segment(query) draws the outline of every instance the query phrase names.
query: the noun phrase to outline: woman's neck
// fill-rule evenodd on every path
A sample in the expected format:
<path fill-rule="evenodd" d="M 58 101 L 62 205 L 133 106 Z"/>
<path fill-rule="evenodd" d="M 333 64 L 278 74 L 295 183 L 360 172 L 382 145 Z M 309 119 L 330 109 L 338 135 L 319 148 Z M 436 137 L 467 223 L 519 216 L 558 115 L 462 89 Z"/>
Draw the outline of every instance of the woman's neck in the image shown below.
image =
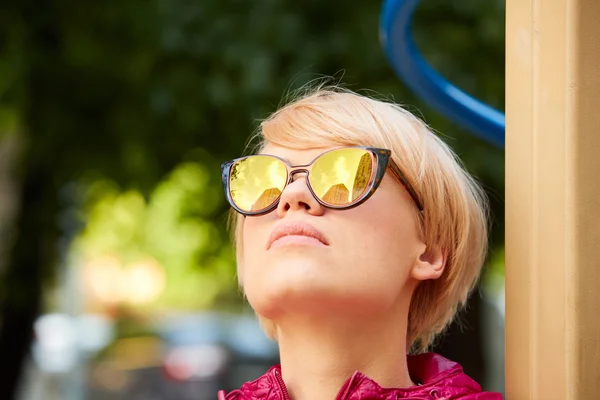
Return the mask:
<path fill-rule="evenodd" d="M 388 314 L 387 317 L 363 319 L 340 318 L 330 317 L 326 319 L 294 317 L 279 321 L 277 333 L 280 352 L 283 378 L 288 392 L 292 400 L 334 399 L 338 391 L 357 369 L 384 387 L 408 387 L 413 385 L 408 372 L 406 357 L 406 318 L 392 318 Z"/>

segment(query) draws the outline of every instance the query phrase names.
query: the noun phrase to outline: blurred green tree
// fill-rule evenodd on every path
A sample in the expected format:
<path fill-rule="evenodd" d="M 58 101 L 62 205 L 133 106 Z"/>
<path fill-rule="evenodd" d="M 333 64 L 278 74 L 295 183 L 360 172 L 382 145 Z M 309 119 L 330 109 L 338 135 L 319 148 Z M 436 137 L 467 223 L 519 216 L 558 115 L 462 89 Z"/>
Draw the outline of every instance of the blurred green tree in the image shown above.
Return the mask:
<path fill-rule="evenodd" d="M 378 41 L 379 2 L 257 0 L 250 2 L 236 0 L 191 2 L 183 0 L 110 0 L 101 2 L 6 0 L 0 6 L 0 141 L 15 137 L 20 146 L 13 146 L 10 166 L 0 162 L 0 167 L 12 172 L 15 191 L 0 193 L 1 197 L 18 199 L 19 207 L 10 208 L 0 201 L 12 215 L 12 233 L 0 237 L 7 251 L 6 264 L 0 267 L 0 358 L 2 362 L 0 399 L 13 399 L 32 334 L 32 323 L 41 310 L 44 291 L 51 283 L 61 259 L 61 240 L 69 239 L 79 228 L 65 224 L 61 217 L 70 203 L 68 185 L 81 180 L 105 180 L 115 182 L 123 191 L 135 190 L 147 199 L 157 183 L 167 176 L 190 149 L 204 148 L 203 157 L 194 161 L 215 174 L 207 184 L 218 189 L 218 161 L 240 155 L 257 119 L 264 117 L 278 105 L 283 93 L 321 75 L 342 76 L 352 89 L 368 88 L 421 111 L 431 126 L 442 133 L 490 192 L 495 217 L 494 246 L 503 241 L 503 152 L 471 136 L 434 113 L 405 90 L 386 62 Z M 427 57 L 463 88 L 497 106 L 503 106 L 503 2 L 425 0 L 416 18 L 416 35 Z M 224 202 L 206 217 L 223 231 Z"/>

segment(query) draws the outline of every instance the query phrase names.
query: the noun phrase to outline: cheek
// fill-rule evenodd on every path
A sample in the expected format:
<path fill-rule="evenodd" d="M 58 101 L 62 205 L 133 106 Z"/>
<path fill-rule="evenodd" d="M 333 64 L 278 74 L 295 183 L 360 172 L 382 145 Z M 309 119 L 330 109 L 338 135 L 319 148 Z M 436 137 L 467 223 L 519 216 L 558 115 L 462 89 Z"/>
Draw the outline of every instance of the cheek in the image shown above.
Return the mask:
<path fill-rule="evenodd" d="M 368 241 L 370 246 L 375 250 L 380 251 L 384 250 L 393 252 L 400 250 L 407 252 L 418 242 L 418 237 L 414 218 L 410 211 L 397 207 L 390 206 L 386 198 L 379 199 L 373 196 L 372 201 L 368 201 L 360 207 L 356 208 L 356 214 L 354 217 L 355 225 L 363 234 L 355 235 L 355 239 L 358 243 L 361 241 Z"/>
<path fill-rule="evenodd" d="M 240 259 L 241 267 L 239 272 L 245 283 L 249 277 L 252 276 L 257 264 L 260 264 L 260 259 L 264 244 L 267 239 L 263 237 L 261 225 L 256 222 L 258 221 L 248 218 L 244 223 L 242 232 L 243 248 L 242 256 Z"/>
<path fill-rule="evenodd" d="M 387 200 L 384 196 L 374 197 L 356 209 L 345 211 L 352 214 L 347 216 L 346 229 L 341 229 L 343 243 L 341 243 L 339 256 L 349 264 L 348 273 L 354 275 L 374 285 L 387 286 L 397 286 L 406 280 L 417 256 L 420 242 L 411 211 L 396 208 L 396 212 L 391 212 Z"/>

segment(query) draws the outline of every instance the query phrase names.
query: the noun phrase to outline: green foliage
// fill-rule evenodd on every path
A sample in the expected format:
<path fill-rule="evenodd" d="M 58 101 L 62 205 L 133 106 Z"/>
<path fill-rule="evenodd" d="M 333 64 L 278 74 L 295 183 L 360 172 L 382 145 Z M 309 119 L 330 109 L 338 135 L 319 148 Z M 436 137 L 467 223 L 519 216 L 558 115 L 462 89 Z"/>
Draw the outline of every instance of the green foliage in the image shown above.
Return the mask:
<path fill-rule="evenodd" d="M 219 188 L 210 181 L 208 169 L 200 163 L 186 162 L 177 166 L 151 193 L 147 201 L 137 190 L 119 191 L 115 185 L 105 181 L 93 181 L 87 191 L 90 205 L 85 229 L 79 237 L 74 247 L 79 259 L 90 260 L 114 257 L 124 266 L 149 258 L 158 261 L 166 273 L 167 287 L 155 304 L 161 308 L 176 309 L 206 308 L 214 305 L 216 299 L 225 292 L 235 290 L 232 255 L 219 228 L 214 221 L 216 212 L 222 204 Z"/>
<path fill-rule="evenodd" d="M 2 107 L 0 110 L 0 139 L 2 139 L 9 135 L 13 135 L 18 132 L 19 122 L 19 115 L 17 111 L 13 108 L 6 107 Z"/>
<path fill-rule="evenodd" d="M 0 127 L 20 126 L 29 143 L 25 156 L 25 169 L 33 165 L 50 172 L 57 196 L 64 185 L 82 180 L 91 186 L 87 222 L 80 244 L 90 253 L 114 252 L 129 260 L 148 253 L 166 268 L 171 283 L 162 298 L 168 305 L 208 305 L 228 290 L 235 293 L 232 281 L 233 261 L 224 230 L 225 205 L 220 192 L 218 161 L 240 155 L 258 119 L 265 117 L 278 106 L 284 93 L 322 75 L 336 75 L 352 89 L 368 88 L 409 106 L 446 139 L 490 192 L 496 224 L 492 244 L 499 247 L 503 237 L 503 152 L 475 138 L 427 108 L 403 87 L 385 59 L 378 37 L 380 2 L 262 0 L 258 1 L 214 0 L 195 2 L 180 0 L 76 2 L 35 2 L 26 0 L 2 5 L 0 39 Z M 447 76 L 468 91 L 501 108 L 503 103 L 503 2 L 423 0 L 415 22 L 416 37 L 427 58 Z M 184 159 L 190 149 L 204 149 L 193 161 Z"/>
<path fill-rule="evenodd" d="M 487 273 L 484 278 L 484 287 L 491 296 L 497 296 L 503 293 L 505 285 L 505 247 L 494 249 L 489 258 Z"/>

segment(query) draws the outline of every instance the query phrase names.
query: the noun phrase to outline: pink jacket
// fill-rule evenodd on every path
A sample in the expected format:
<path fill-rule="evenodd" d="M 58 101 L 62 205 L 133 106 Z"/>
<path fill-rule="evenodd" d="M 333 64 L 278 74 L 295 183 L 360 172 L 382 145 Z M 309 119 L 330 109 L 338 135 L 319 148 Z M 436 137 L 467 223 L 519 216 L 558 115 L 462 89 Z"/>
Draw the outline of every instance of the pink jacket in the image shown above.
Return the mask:
<path fill-rule="evenodd" d="M 501 393 L 483 392 L 480 386 L 465 374 L 459 364 L 448 360 L 438 354 L 429 353 L 408 357 L 408 367 L 412 378 L 421 385 L 408 388 L 383 388 L 370 378 L 357 371 L 346 381 L 336 396 L 335 400 L 387 400 L 408 399 L 431 400 L 502 400 Z M 224 391 L 218 392 L 218 400 L 289 400 L 290 398 L 281 376 L 281 367 L 276 365 L 263 375 L 254 381 L 245 383 L 241 388 L 226 395 Z"/>

